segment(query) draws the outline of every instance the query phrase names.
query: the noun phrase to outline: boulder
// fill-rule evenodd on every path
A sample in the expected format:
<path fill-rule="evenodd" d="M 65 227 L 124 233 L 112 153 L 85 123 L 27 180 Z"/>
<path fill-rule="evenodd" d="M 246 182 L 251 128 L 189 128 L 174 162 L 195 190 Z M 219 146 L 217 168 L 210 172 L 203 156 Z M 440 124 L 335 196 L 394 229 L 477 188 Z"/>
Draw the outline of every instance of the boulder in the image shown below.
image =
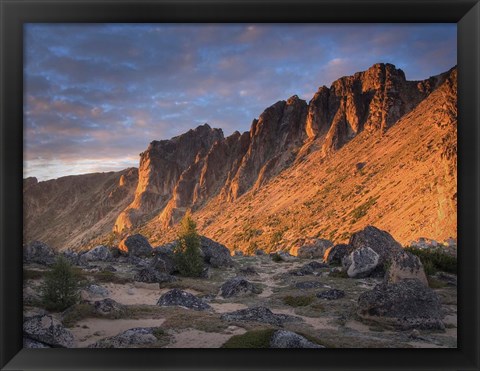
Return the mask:
<path fill-rule="evenodd" d="M 113 254 L 110 248 L 106 246 L 102 245 L 99 245 L 84 253 L 79 256 L 79 259 L 81 263 L 97 261 L 112 261 L 113 259 Z"/>
<path fill-rule="evenodd" d="M 396 253 L 402 250 L 402 246 L 387 232 L 372 226 L 366 226 L 363 230 L 353 233 L 350 239 L 349 244 L 352 248 L 354 250 L 360 249 L 368 247 L 374 251 L 379 255 L 379 264 L 382 265 Z"/>
<path fill-rule="evenodd" d="M 321 299 L 332 300 L 336 300 L 345 297 L 345 292 L 342 290 L 334 289 L 330 289 L 328 290 L 327 290 L 317 293 L 316 296 Z"/>
<path fill-rule="evenodd" d="M 42 348 L 50 348 L 52 347 L 43 343 L 26 337 L 24 337 L 23 340 L 23 348 L 37 348 L 35 349 Z"/>
<path fill-rule="evenodd" d="M 257 322 L 266 323 L 277 326 L 283 326 L 284 323 L 288 322 L 292 322 L 301 321 L 301 318 L 293 316 L 282 314 L 275 314 L 269 309 L 265 307 L 253 307 L 251 308 L 243 309 L 228 313 L 223 314 L 221 317 L 222 320 L 237 322 L 235 321 L 245 322 Z"/>
<path fill-rule="evenodd" d="M 324 263 L 326 263 L 332 265 L 341 265 L 342 263 L 343 258 L 350 254 L 352 250 L 352 248 L 347 244 L 338 244 L 336 245 L 331 247 L 326 250 L 324 254 L 323 259 Z"/>
<path fill-rule="evenodd" d="M 176 281 L 176 278 L 166 273 L 156 271 L 156 270 L 151 267 L 147 267 L 139 270 L 137 272 L 134 276 L 133 280 L 138 282 L 153 283 L 161 283 L 172 282 Z"/>
<path fill-rule="evenodd" d="M 46 244 L 42 242 L 38 241 L 34 241 L 27 245 L 23 247 L 23 262 L 27 264 L 35 263 L 43 265 L 50 265 L 54 263 L 56 255 L 54 251 Z"/>
<path fill-rule="evenodd" d="M 224 298 L 228 298 L 236 296 L 251 294 L 257 294 L 261 292 L 253 284 L 242 277 L 235 277 L 230 279 L 223 284 L 220 289 L 220 295 Z"/>
<path fill-rule="evenodd" d="M 146 345 L 150 345 L 156 343 L 158 340 L 154 333 L 155 328 L 133 328 L 123 332 L 118 335 L 100 340 L 95 343 L 90 345 L 89 348 L 133 348 L 142 347 Z"/>
<path fill-rule="evenodd" d="M 358 314 L 363 321 L 370 322 L 375 322 L 390 327 L 402 330 L 418 329 L 439 330 L 443 330 L 441 303 L 437 294 L 418 280 L 414 279 L 406 279 L 393 284 L 383 283 L 376 286 L 373 290 L 362 293 L 359 297 L 358 302 Z"/>
<path fill-rule="evenodd" d="M 405 279 L 417 279 L 421 282 L 426 286 L 428 286 L 428 282 L 422 263 L 418 257 L 406 251 L 400 251 L 394 255 L 390 260 L 388 266 L 385 277 L 386 282 L 391 283 L 395 283 Z"/>
<path fill-rule="evenodd" d="M 51 315 L 40 315 L 36 316 L 30 317 L 23 322 L 23 332 L 26 337 L 31 339 L 53 347 L 62 347 L 69 348 L 74 346 L 74 338 L 72 333 L 62 325 L 63 324 Z"/>
<path fill-rule="evenodd" d="M 258 256 L 265 256 L 266 254 L 266 252 L 264 250 L 258 249 L 256 250 L 255 251 L 255 255 Z"/>
<path fill-rule="evenodd" d="M 295 245 L 290 249 L 290 254 L 299 258 L 305 258 L 314 259 L 323 258 L 325 252 L 328 248 L 333 246 L 333 243 L 331 241 L 324 239 L 320 239 L 312 238 L 314 239 L 309 239 L 305 241 L 301 241 Z"/>
<path fill-rule="evenodd" d="M 110 294 L 109 290 L 102 286 L 94 284 L 91 284 L 85 288 L 85 290 L 88 294 L 92 296 L 101 297 L 105 298 L 106 297 Z"/>
<path fill-rule="evenodd" d="M 95 312 L 101 315 L 111 315 L 118 316 L 123 315 L 126 311 L 126 307 L 112 299 L 108 298 L 99 301 L 95 301 L 93 304 Z"/>
<path fill-rule="evenodd" d="M 324 284 L 318 281 L 306 281 L 302 282 L 299 282 L 295 284 L 295 288 L 305 290 L 316 288 L 320 288 L 324 287 Z"/>
<path fill-rule="evenodd" d="M 234 256 L 239 257 L 240 257 L 244 256 L 243 252 L 239 250 L 235 250 L 234 252 Z"/>
<path fill-rule="evenodd" d="M 361 278 L 368 277 L 378 266 L 380 261 L 380 257 L 374 250 L 369 247 L 364 247 L 353 251 L 348 257 L 349 265 L 347 271 L 348 276 L 351 278 Z"/>
<path fill-rule="evenodd" d="M 202 251 L 204 255 L 204 262 L 215 268 L 226 267 L 233 267 L 233 261 L 231 257 L 230 251 L 227 247 L 204 236 L 201 236 L 200 241 Z"/>
<path fill-rule="evenodd" d="M 315 261 L 310 262 L 304 265 L 298 269 L 291 270 L 290 269 L 289 274 L 298 276 L 313 275 L 317 275 L 320 273 L 322 268 L 328 268 L 328 265 Z"/>
<path fill-rule="evenodd" d="M 63 256 L 70 264 L 75 265 L 79 265 L 79 260 L 80 254 L 77 254 L 79 253 L 72 251 L 68 250 L 63 252 Z"/>
<path fill-rule="evenodd" d="M 154 249 L 154 255 L 150 262 L 150 267 L 156 271 L 161 273 L 168 274 L 172 274 L 178 270 L 175 262 L 173 250 L 166 249 L 160 248 Z"/>
<path fill-rule="evenodd" d="M 121 241 L 118 248 L 121 252 L 126 253 L 130 256 L 139 257 L 151 256 L 153 250 L 150 244 L 147 239 L 142 234 L 138 234 L 128 236 Z"/>
<path fill-rule="evenodd" d="M 324 347 L 314 343 L 310 341 L 304 337 L 293 332 L 284 330 L 278 330 L 274 332 L 270 341 L 270 348 L 324 348 Z"/>
<path fill-rule="evenodd" d="M 160 297 L 156 305 L 163 306 L 180 306 L 185 308 L 192 309 L 197 311 L 201 311 L 210 310 L 211 308 L 206 302 L 187 292 L 177 289 L 172 289 Z"/>

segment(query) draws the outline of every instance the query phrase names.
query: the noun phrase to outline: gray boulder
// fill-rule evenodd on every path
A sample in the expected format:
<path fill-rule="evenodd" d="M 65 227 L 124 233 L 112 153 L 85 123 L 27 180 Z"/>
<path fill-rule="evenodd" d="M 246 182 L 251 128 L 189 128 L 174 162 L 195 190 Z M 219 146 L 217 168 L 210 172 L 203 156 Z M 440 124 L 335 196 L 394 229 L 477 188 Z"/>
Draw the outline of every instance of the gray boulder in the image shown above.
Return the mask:
<path fill-rule="evenodd" d="M 158 340 L 154 333 L 155 328 L 133 328 L 123 332 L 118 335 L 111 337 L 103 339 L 89 346 L 89 348 L 133 348 L 142 347 L 148 345 L 155 344 Z"/>
<path fill-rule="evenodd" d="M 42 242 L 38 241 L 34 241 L 27 245 L 23 247 L 23 262 L 27 264 L 36 263 L 42 265 L 49 265 L 54 264 L 56 255 L 54 251 L 46 244 Z"/>
<path fill-rule="evenodd" d="M 50 346 L 38 341 L 30 339 L 31 338 L 24 337 L 23 340 L 23 347 L 26 348 L 32 348 L 36 349 L 41 348 L 51 348 L 51 346 Z"/>
<path fill-rule="evenodd" d="M 157 271 L 162 273 L 169 274 L 175 273 L 179 269 L 177 269 L 174 256 L 173 249 L 165 248 L 161 247 L 154 250 L 154 255 L 150 262 L 150 267 Z"/>
<path fill-rule="evenodd" d="M 176 289 L 172 289 L 160 297 L 156 305 L 163 306 L 178 306 L 199 311 L 204 311 L 212 309 L 206 302 L 189 293 L 182 290 Z"/>
<path fill-rule="evenodd" d="M 395 283 L 405 279 L 417 279 L 421 282 L 426 286 L 428 286 L 428 282 L 422 263 L 418 257 L 406 251 L 401 251 L 393 255 L 389 262 L 385 277 L 386 282 L 391 283 Z"/>
<path fill-rule="evenodd" d="M 328 264 L 333 265 L 341 265 L 344 258 L 345 257 L 351 253 L 352 249 L 350 245 L 344 244 L 338 244 L 336 245 L 331 247 L 326 250 L 324 254 L 323 261 Z"/>
<path fill-rule="evenodd" d="M 324 348 L 324 347 L 314 343 L 310 341 L 304 337 L 293 332 L 284 330 L 278 330 L 274 332 L 270 341 L 270 348 Z"/>
<path fill-rule="evenodd" d="M 201 236 L 200 241 L 201 247 L 204 257 L 204 262 L 215 268 L 226 267 L 233 267 L 233 261 L 231 257 L 230 250 L 225 246 L 206 237 Z"/>
<path fill-rule="evenodd" d="M 361 278 L 368 277 L 379 265 L 380 261 L 380 257 L 374 250 L 369 247 L 359 248 L 360 249 L 355 250 L 349 255 L 348 260 L 350 263 L 347 270 L 347 273 L 350 278 Z"/>
<path fill-rule="evenodd" d="M 112 299 L 108 298 L 98 301 L 93 302 L 94 309 L 97 314 L 104 315 L 108 315 L 119 316 L 123 315 L 126 311 L 126 307 Z"/>
<path fill-rule="evenodd" d="M 79 265 L 79 260 L 80 254 L 77 254 L 79 253 L 72 251 L 68 250 L 63 252 L 63 256 L 70 264 L 75 265 Z"/>
<path fill-rule="evenodd" d="M 99 245 L 84 253 L 79 256 L 79 260 L 82 264 L 87 262 L 100 261 L 112 261 L 113 259 L 113 254 L 110 248 L 106 246 L 102 245 Z"/>
<path fill-rule="evenodd" d="M 327 290 L 317 293 L 316 296 L 321 299 L 332 300 L 336 300 L 345 297 L 345 292 L 342 290 L 334 289 L 330 289 L 328 290 Z"/>
<path fill-rule="evenodd" d="M 314 239 L 309 239 L 305 241 L 298 243 L 290 249 L 290 254 L 297 257 L 302 258 L 314 259 L 323 258 L 325 251 L 334 245 L 331 241 L 325 239 L 321 239 L 313 238 Z"/>
<path fill-rule="evenodd" d="M 319 274 L 323 268 L 328 268 L 328 265 L 315 261 L 310 262 L 304 265 L 300 268 L 289 271 L 289 274 L 293 275 L 300 276 Z"/>
<path fill-rule="evenodd" d="M 299 282 L 295 284 L 295 288 L 305 290 L 316 288 L 320 288 L 324 287 L 324 284 L 318 281 L 302 281 L 304 282 Z"/>
<path fill-rule="evenodd" d="M 139 270 L 137 272 L 134 276 L 133 280 L 138 282 L 153 283 L 161 283 L 172 282 L 176 280 L 176 278 L 168 274 L 156 271 L 156 270 L 150 267 L 146 267 Z"/>
<path fill-rule="evenodd" d="M 220 291 L 220 295 L 224 298 L 228 298 L 236 296 L 251 294 L 257 294 L 261 292 L 253 284 L 242 277 L 234 277 L 225 282 L 221 287 Z"/>
<path fill-rule="evenodd" d="M 94 284 L 92 284 L 85 288 L 85 291 L 92 296 L 101 297 L 105 298 L 106 297 L 110 294 L 109 290 L 102 286 Z"/>
<path fill-rule="evenodd" d="M 373 290 L 362 293 L 359 297 L 358 302 L 358 314 L 363 321 L 370 322 L 374 322 L 382 324 L 386 326 L 402 330 L 418 329 L 441 330 L 445 328 L 441 320 L 443 315 L 442 312 L 440 299 L 436 293 L 431 289 L 425 286 L 419 281 L 415 279 L 408 279 L 392 284 L 384 283 L 376 286 Z"/>
<path fill-rule="evenodd" d="M 402 250 L 402 246 L 387 232 L 372 226 L 367 226 L 362 230 L 352 234 L 349 243 L 353 250 L 369 247 L 379 255 L 379 264 L 383 265 L 388 260 L 396 253 Z"/>
<path fill-rule="evenodd" d="M 301 318 L 293 316 L 282 314 L 275 314 L 269 309 L 265 307 L 253 307 L 251 308 L 243 309 L 228 313 L 223 314 L 221 317 L 222 320 L 237 322 L 257 322 L 266 323 L 277 326 L 283 326 L 287 322 L 296 322 L 301 321 Z"/>
<path fill-rule="evenodd" d="M 126 253 L 130 256 L 137 257 L 142 257 L 151 256 L 153 251 L 151 246 L 146 237 L 140 234 L 136 234 L 128 236 L 121 241 L 118 248 L 121 252 Z"/>
<path fill-rule="evenodd" d="M 23 332 L 26 337 L 53 347 L 62 347 L 69 348 L 74 346 L 74 338 L 72 333 L 62 325 L 62 323 L 50 315 L 39 315 L 26 319 L 23 324 Z"/>

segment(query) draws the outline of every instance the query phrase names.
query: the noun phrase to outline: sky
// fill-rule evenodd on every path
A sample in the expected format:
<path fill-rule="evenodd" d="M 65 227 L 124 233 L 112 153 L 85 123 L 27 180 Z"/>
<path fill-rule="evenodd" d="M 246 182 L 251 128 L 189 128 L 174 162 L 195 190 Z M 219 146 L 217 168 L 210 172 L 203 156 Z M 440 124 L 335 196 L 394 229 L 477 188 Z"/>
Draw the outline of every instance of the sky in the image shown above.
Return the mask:
<path fill-rule="evenodd" d="M 138 165 L 140 153 L 154 140 L 168 139 L 204 123 L 223 130 L 226 137 L 236 131 L 248 131 L 251 124 L 269 105 L 296 94 L 308 102 L 321 85 L 327 86 L 340 77 L 367 69 L 376 62 L 392 63 L 404 71 L 408 80 L 421 80 L 445 71 L 457 64 L 456 24 L 369 24 L 356 25 L 334 24 L 25 24 L 24 32 L 24 177 L 35 176 L 41 181 L 67 175 L 118 170 Z"/>

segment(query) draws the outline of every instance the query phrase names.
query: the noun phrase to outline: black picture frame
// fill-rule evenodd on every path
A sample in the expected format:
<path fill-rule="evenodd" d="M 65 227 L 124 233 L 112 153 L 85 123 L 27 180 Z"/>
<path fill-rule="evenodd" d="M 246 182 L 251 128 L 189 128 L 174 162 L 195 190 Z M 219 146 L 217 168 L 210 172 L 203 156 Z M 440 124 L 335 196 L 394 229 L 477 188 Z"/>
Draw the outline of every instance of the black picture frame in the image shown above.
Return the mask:
<path fill-rule="evenodd" d="M 0 207 L 0 272 L 1 276 L 0 351 L 0 366 L 2 370 L 191 370 L 286 370 L 479 370 L 479 266 L 479 173 L 480 143 L 479 139 L 480 33 L 480 5 L 478 0 L 384 0 L 268 1 L 162 0 L 156 1 L 62 0 L 0 0 L 1 28 L 1 46 Z M 236 22 L 380 22 L 384 23 L 441 22 L 458 23 L 458 136 L 458 198 L 459 320 L 457 349 L 339 349 L 305 350 L 163 349 L 22 349 L 22 246 L 23 102 L 23 36 L 22 27 L 25 22 L 217 22 L 225 23 Z"/>

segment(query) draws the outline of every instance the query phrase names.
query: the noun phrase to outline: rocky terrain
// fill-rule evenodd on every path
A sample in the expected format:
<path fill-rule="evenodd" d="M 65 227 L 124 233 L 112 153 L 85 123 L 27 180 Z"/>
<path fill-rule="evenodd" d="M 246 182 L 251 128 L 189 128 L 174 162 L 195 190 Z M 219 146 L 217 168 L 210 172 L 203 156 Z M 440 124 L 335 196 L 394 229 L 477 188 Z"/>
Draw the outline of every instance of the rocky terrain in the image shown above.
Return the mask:
<path fill-rule="evenodd" d="M 127 235 L 142 233 L 156 246 L 175 239 L 177 222 L 189 209 L 197 222 L 200 232 L 234 250 L 249 252 L 256 250 L 291 252 L 310 239 L 323 238 L 338 243 L 348 242 L 351 232 L 372 224 L 390 232 L 403 246 L 422 236 L 442 242 L 456 237 L 456 114 L 456 68 L 422 81 L 408 81 L 401 70 L 390 64 L 378 63 L 365 71 L 338 79 L 329 87 L 322 86 L 308 103 L 296 96 L 269 106 L 252 124 L 250 131 L 225 137 L 222 131 L 205 124 L 169 140 L 153 141 L 140 156 L 139 168 L 115 173 L 81 175 L 42 182 L 27 178 L 24 183 L 25 244 L 39 239 L 57 250 L 85 250 L 99 244 L 116 245 Z"/>
<path fill-rule="evenodd" d="M 318 239 L 297 247 L 297 257 L 285 252 L 266 254 L 262 249 L 248 257 L 237 251 L 232 257 L 228 248 L 206 237 L 201 237 L 201 248 L 205 269 L 201 278 L 190 278 L 179 275 L 173 255 L 175 241 L 159 246 L 152 246 L 147 238 L 139 234 L 127 236 L 116 247 L 98 246 L 80 253 L 69 251 L 59 253 L 40 241 L 24 247 L 24 346 L 31 348 L 66 347 L 91 348 L 200 348 L 237 347 L 259 348 L 381 348 L 390 347 L 425 348 L 451 348 L 457 346 L 457 300 L 456 275 L 440 271 L 433 273 L 427 270 L 417 256 L 406 250 L 388 233 L 370 225 L 352 234 L 347 244 L 334 244 L 328 240 Z M 39 290 L 46 273 L 58 255 L 62 255 L 72 263 L 82 282 L 81 301 L 61 312 L 48 312 L 42 306 Z"/>

